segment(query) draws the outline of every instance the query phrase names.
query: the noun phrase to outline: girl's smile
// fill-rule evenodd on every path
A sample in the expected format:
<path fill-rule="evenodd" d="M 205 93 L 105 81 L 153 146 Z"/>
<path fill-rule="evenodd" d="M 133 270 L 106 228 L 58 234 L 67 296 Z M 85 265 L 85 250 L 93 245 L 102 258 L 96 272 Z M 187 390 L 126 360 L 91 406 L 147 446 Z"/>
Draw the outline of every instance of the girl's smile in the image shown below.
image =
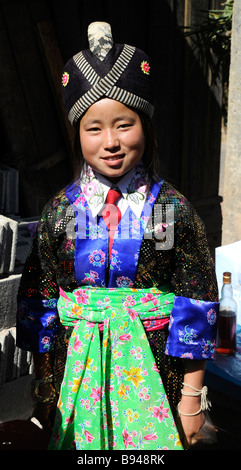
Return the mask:
<path fill-rule="evenodd" d="M 79 129 L 82 151 L 86 162 L 96 171 L 102 174 L 111 180 L 115 180 L 119 179 L 139 162 L 143 155 L 145 147 L 145 139 L 141 121 L 139 115 L 134 111 L 123 104 L 109 98 L 105 98 L 91 105 L 81 120 Z"/>

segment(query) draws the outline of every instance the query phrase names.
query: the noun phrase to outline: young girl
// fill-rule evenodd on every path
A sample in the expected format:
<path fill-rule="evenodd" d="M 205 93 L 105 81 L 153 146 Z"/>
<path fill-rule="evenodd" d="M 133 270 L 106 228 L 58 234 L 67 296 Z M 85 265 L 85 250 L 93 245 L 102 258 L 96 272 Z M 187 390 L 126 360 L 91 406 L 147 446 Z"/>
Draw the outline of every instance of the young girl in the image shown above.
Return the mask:
<path fill-rule="evenodd" d="M 185 447 L 191 444 L 205 426 L 206 388 L 202 387 L 206 360 L 213 359 L 218 308 L 216 278 L 202 223 L 188 201 L 159 175 L 155 139 L 151 123 L 153 108 L 151 101 L 151 69 L 147 55 L 137 48 L 113 43 L 110 26 L 104 23 L 92 23 L 89 28 L 89 49 L 76 54 L 65 66 L 62 79 L 64 103 L 70 121 L 76 128 L 75 156 L 76 160 L 76 180 L 47 204 L 40 219 L 36 236 L 22 276 L 18 299 L 17 346 L 33 352 L 35 371 L 35 397 L 37 402 L 33 416 L 52 434 L 49 449 L 147 449 L 183 449 L 178 432 Z"/>

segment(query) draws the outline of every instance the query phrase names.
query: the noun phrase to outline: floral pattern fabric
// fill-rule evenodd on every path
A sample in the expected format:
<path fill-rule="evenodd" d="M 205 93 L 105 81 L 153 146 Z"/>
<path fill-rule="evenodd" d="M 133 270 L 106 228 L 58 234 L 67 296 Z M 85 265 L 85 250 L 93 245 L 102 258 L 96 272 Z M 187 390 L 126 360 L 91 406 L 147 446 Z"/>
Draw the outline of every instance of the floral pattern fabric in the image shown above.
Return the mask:
<path fill-rule="evenodd" d="M 112 287 L 133 287 L 135 280 L 140 249 L 148 222 L 152 212 L 153 206 L 163 184 L 163 180 L 156 181 L 152 179 L 148 195 L 144 197 L 145 180 L 141 179 L 143 168 L 141 164 L 126 178 L 125 185 L 122 180 L 122 185 L 118 184 L 123 195 L 126 190 L 126 197 L 131 204 L 125 211 L 115 231 L 111 255 L 109 260 L 108 237 L 108 231 L 107 226 L 102 217 L 97 217 L 96 212 L 102 208 L 109 187 L 104 190 L 103 186 L 91 172 L 82 178 L 81 187 L 69 186 L 66 190 L 67 196 L 75 212 L 76 228 L 75 235 L 75 278 L 79 285 L 94 285 Z M 109 267 L 108 282 L 106 273 Z M 139 217 L 135 214 L 140 211 Z M 134 206 L 135 211 L 130 209 Z"/>
<path fill-rule="evenodd" d="M 213 359 L 214 357 L 217 329 L 217 321 L 219 309 L 219 302 L 211 302 L 175 296 L 173 308 L 170 318 L 169 331 L 165 353 L 169 355 L 176 356 L 187 359 L 195 359 L 200 360 Z M 184 311 L 186 315 L 182 315 Z"/>
<path fill-rule="evenodd" d="M 124 176 L 122 178 L 118 183 L 117 189 L 122 193 L 123 201 L 127 202 L 133 212 L 138 216 L 140 216 L 148 194 L 149 186 L 145 171 L 144 164 L 141 162 Z M 81 175 L 81 187 L 83 195 L 76 200 L 77 204 L 84 206 L 86 200 L 91 211 L 94 216 L 101 212 L 106 199 L 107 194 L 110 188 L 115 188 L 111 182 L 102 175 L 95 172 L 93 170 L 90 166 L 86 166 Z"/>
<path fill-rule="evenodd" d="M 18 327 L 17 332 L 18 336 L 17 338 L 21 340 L 21 346 L 28 350 L 35 352 L 48 352 L 51 348 L 53 342 L 58 328 L 58 318 L 57 305 L 58 299 L 48 299 L 42 300 L 23 297 L 18 299 Z"/>
<path fill-rule="evenodd" d="M 182 448 L 176 427 L 159 373 L 143 327 L 142 321 L 167 318 L 172 310 L 174 294 L 154 288 L 147 289 L 121 288 L 112 289 L 88 287 L 81 289 L 76 289 L 72 293 L 61 291 L 58 306 L 61 321 L 65 326 L 74 325 L 74 329 L 69 343 L 65 373 L 61 389 L 53 434 L 49 448 L 55 450 L 67 449 L 90 450 L 105 449 L 109 450 L 138 449 L 151 450 L 160 449 L 181 450 Z M 100 341 L 99 324 L 103 327 L 103 337 Z"/>
<path fill-rule="evenodd" d="M 174 270 L 175 283 L 170 282 L 170 269 L 174 266 L 173 258 L 168 251 L 160 252 L 152 249 L 149 253 L 147 261 L 143 255 L 150 246 L 146 237 L 148 218 L 152 217 L 155 202 L 166 204 L 166 193 L 174 193 L 169 202 L 183 209 L 179 215 L 187 219 L 190 214 L 185 212 L 185 202 L 182 195 L 178 201 L 176 193 L 168 188 L 162 197 L 163 181 L 151 181 L 148 194 L 145 193 L 147 183 L 142 173 L 142 166 L 138 165 L 118 183 L 127 199 L 133 203 L 133 210 L 126 210 L 116 231 L 110 261 L 108 250 L 108 231 L 102 217 L 94 217 L 95 211 L 100 209 L 99 202 L 96 206 L 95 191 L 90 191 L 90 183 L 94 181 L 96 189 L 100 183 L 103 202 L 108 189 L 101 180 L 98 184 L 94 171 L 85 174 L 81 187 L 75 184 L 65 189 L 68 204 L 67 213 L 74 209 L 75 215 L 74 221 L 70 218 L 70 226 L 74 227 L 76 222 L 75 243 L 65 235 L 70 231 L 67 223 L 66 234 L 62 229 L 64 205 L 62 200 L 61 205 L 54 200 L 53 205 L 42 217 L 42 227 L 36 239 L 31 261 L 26 267 L 23 277 L 25 287 L 18 299 L 19 306 L 17 320 L 17 340 L 19 347 L 36 352 L 47 352 L 53 347 L 59 318 L 56 306 L 60 286 L 65 290 L 72 290 L 79 286 L 111 287 L 116 288 L 137 286 L 142 287 L 160 286 L 168 280 L 169 287 L 176 295 L 170 323 L 166 354 L 173 356 L 195 359 L 213 359 L 214 354 L 218 311 L 218 303 L 208 301 L 215 298 L 213 271 L 207 256 L 202 263 L 203 251 L 195 253 L 196 248 L 191 250 L 195 258 L 191 260 L 190 242 L 179 221 L 175 223 L 181 242 L 175 241 L 176 245 L 171 251 L 175 252 L 175 261 L 180 257 L 180 262 Z M 45 224 L 47 214 L 52 217 L 54 213 L 53 206 L 56 210 L 55 234 L 50 243 L 50 224 Z M 204 235 L 197 222 L 200 251 Z M 158 320 L 152 320 L 151 329 L 158 329 Z M 55 266 L 57 258 L 56 273 L 57 278 L 55 282 L 52 260 Z M 149 277 L 151 283 L 143 284 L 144 276 Z M 141 212 L 140 216 L 136 216 L 137 206 Z M 142 270 L 142 282 L 138 281 Z M 85 237 L 81 236 L 83 227 Z M 196 233 L 193 228 L 190 233 Z"/>

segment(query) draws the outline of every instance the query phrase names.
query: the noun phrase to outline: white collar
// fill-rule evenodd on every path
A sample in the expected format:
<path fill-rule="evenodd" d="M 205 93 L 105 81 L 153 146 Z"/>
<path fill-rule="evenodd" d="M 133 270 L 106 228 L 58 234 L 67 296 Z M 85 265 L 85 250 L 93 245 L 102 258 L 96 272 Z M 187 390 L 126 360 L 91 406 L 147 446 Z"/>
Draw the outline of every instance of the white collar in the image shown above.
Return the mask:
<path fill-rule="evenodd" d="M 149 190 L 148 180 L 142 163 L 140 162 L 139 164 L 122 177 L 120 181 L 115 185 L 102 175 L 96 172 L 89 166 L 85 167 L 81 175 L 80 181 L 82 192 L 83 192 L 89 206 L 94 217 L 101 212 L 106 199 L 107 194 L 110 188 L 118 188 L 121 192 L 125 201 L 138 218 L 140 218 Z"/>

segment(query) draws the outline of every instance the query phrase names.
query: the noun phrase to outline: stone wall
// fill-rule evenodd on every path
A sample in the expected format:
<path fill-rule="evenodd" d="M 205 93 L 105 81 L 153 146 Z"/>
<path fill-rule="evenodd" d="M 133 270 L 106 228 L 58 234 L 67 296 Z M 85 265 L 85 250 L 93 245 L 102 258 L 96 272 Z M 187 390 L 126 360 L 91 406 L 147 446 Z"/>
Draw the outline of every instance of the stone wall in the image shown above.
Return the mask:
<path fill-rule="evenodd" d="M 21 272 L 32 243 L 31 232 L 32 227 L 36 220 L 30 219 L 24 220 L 13 214 L 6 216 L 0 215 L 0 385 L 25 375 L 32 373 L 32 365 L 31 354 L 16 347 L 16 325 L 17 295 L 21 276 Z"/>

